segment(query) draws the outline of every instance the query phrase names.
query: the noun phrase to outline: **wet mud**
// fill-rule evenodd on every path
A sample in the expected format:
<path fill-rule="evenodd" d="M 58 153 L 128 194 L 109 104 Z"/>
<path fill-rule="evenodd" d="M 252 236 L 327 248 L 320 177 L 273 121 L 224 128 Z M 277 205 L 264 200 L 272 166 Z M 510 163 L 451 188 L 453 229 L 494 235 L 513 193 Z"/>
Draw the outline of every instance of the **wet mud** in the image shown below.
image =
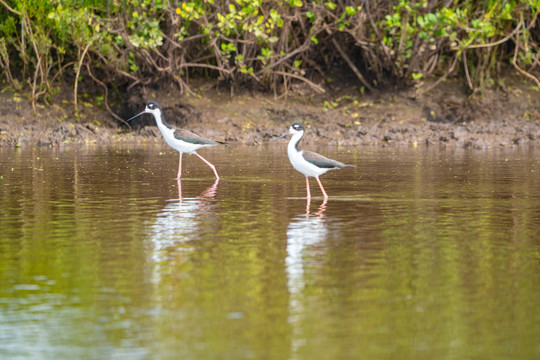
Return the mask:
<path fill-rule="evenodd" d="M 540 92 L 527 81 L 509 78 L 504 89 L 485 90 L 481 95 L 470 96 L 460 83 L 448 81 L 426 94 L 418 95 L 414 89 L 382 92 L 365 95 L 355 88 L 329 89 L 325 95 L 314 95 L 302 89 L 288 94 L 287 98 L 275 98 L 273 94 L 236 93 L 232 98 L 228 91 L 201 86 L 194 95 L 179 96 L 174 89 L 143 90 L 130 94 L 114 108 L 121 117 L 127 119 L 143 109 L 145 102 L 152 100 L 160 102 L 168 121 L 206 137 L 231 143 L 258 144 L 284 132 L 295 121 L 306 123 L 307 133 L 304 142 L 349 145 L 391 146 L 396 145 L 437 145 L 482 148 L 540 143 Z M 106 111 L 90 102 L 83 103 L 78 114 L 73 111 L 73 105 L 65 100 L 33 111 L 30 102 L 8 92 L 0 94 L 0 146 L 60 146 L 68 144 L 104 144 L 161 142 L 161 136 L 151 116 L 147 115 L 132 122 L 131 127 L 116 120 Z"/>

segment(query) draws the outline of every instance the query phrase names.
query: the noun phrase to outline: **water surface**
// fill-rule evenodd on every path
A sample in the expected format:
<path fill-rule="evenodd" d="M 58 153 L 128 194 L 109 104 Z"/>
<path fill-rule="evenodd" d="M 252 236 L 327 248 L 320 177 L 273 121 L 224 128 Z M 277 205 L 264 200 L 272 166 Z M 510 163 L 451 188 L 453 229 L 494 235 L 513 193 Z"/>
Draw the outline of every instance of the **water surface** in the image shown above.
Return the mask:
<path fill-rule="evenodd" d="M 312 150 L 357 166 L 323 174 L 321 179 L 331 199 L 324 203 L 316 182 L 311 180 L 312 201 L 307 203 L 304 178 L 289 165 L 284 144 L 256 147 L 231 146 L 201 150 L 201 154 L 215 164 L 222 180 L 216 182 L 210 169 L 195 156 L 184 156 L 183 181 L 176 183 L 178 153 L 162 146 L 106 148 L 30 149 L 0 149 L 0 359 L 484 359 L 536 359 L 540 357 L 540 148 L 474 150 L 427 148 L 390 148 L 320 147 Z"/>

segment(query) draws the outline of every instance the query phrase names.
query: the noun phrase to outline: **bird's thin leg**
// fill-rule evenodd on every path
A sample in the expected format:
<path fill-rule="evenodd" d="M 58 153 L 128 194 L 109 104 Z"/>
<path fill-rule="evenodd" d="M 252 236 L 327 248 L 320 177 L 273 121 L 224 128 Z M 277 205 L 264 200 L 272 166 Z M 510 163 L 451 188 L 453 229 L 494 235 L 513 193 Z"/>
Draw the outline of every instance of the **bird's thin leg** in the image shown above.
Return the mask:
<path fill-rule="evenodd" d="M 182 162 L 182 154 L 184 153 L 180 152 L 179 155 L 179 165 L 177 177 L 177 178 L 175 179 L 180 180 L 181 176 Z"/>
<path fill-rule="evenodd" d="M 214 165 L 212 164 L 208 161 L 202 157 L 202 156 L 195 152 L 192 152 L 196 155 L 208 165 L 213 171 L 217 179 L 219 179 L 219 175 L 218 175 Z"/>
<path fill-rule="evenodd" d="M 306 182 L 307 194 L 307 198 L 308 200 L 311 199 L 311 195 L 310 190 L 309 180 L 307 176 L 306 177 Z"/>
<path fill-rule="evenodd" d="M 318 183 L 323 194 L 324 199 L 327 200 L 328 198 L 328 196 L 319 178 L 317 176 L 316 179 Z"/>
<path fill-rule="evenodd" d="M 177 181 L 178 191 L 178 195 L 180 203 L 182 202 L 182 192 L 181 183 L 181 179 L 178 178 Z"/>

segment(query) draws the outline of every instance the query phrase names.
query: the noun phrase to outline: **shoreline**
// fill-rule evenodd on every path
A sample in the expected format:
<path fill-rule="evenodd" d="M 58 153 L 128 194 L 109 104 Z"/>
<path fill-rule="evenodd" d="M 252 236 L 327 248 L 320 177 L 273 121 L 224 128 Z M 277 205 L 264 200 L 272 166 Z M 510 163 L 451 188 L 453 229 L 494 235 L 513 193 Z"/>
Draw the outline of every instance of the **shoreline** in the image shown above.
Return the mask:
<path fill-rule="evenodd" d="M 416 146 L 424 144 L 483 149 L 502 146 L 518 146 L 540 144 L 540 92 L 528 83 L 517 79 L 515 84 L 508 85 L 506 90 L 488 90 L 477 98 L 470 98 L 463 94 L 460 84 L 449 81 L 428 95 L 414 96 L 413 89 L 400 92 L 382 92 L 370 95 L 362 95 L 354 88 L 338 89 L 322 97 L 300 91 L 284 101 L 277 101 L 269 94 L 239 94 L 231 98 L 229 94 L 216 88 L 209 90 L 201 87 L 198 96 L 178 96 L 175 90 L 168 89 L 132 95 L 117 111 L 124 118 L 141 111 L 146 101 L 160 99 L 167 120 L 177 126 L 186 128 L 204 137 L 221 141 L 251 145 L 259 144 L 285 132 L 292 122 L 301 121 L 306 125 L 306 135 L 302 144 L 393 146 L 397 145 Z M 73 143 L 110 145 L 126 143 L 141 143 L 162 141 L 160 133 L 150 116 L 142 117 L 133 122 L 132 130 L 115 121 L 109 113 L 88 101 L 77 115 L 68 99 L 71 92 L 67 91 L 48 107 L 41 107 L 38 114 L 33 114 L 30 103 L 7 91 L 0 94 L 0 147 L 42 146 L 60 146 Z"/>

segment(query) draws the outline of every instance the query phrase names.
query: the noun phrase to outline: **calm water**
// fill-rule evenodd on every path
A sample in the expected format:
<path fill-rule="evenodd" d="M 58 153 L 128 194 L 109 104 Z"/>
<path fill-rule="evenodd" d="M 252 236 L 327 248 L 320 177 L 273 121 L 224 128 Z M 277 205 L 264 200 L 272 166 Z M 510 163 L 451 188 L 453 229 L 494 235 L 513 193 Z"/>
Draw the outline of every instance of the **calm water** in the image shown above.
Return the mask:
<path fill-rule="evenodd" d="M 0 359 L 540 359 L 540 148 L 495 149 L 483 151 L 427 148 L 312 148 L 324 154 L 358 166 L 328 173 L 321 178 L 331 199 L 325 204 L 315 181 L 311 181 L 313 200 L 306 204 L 304 177 L 289 166 L 284 142 L 271 147 L 232 146 L 202 150 L 201 154 L 215 164 L 222 178 L 217 184 L 210 169 L 194 156 L 184 156 L 183 182 L 176 184 L 177 153 L 165 147 L 77 148 L 62 150 L 38 149 L 0 149 Z"/>

